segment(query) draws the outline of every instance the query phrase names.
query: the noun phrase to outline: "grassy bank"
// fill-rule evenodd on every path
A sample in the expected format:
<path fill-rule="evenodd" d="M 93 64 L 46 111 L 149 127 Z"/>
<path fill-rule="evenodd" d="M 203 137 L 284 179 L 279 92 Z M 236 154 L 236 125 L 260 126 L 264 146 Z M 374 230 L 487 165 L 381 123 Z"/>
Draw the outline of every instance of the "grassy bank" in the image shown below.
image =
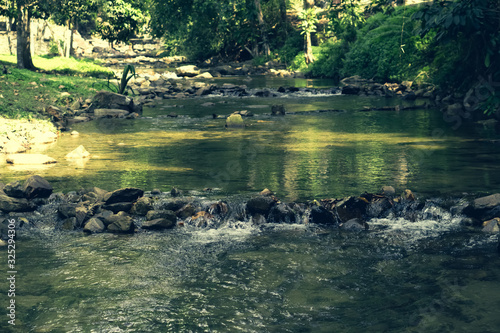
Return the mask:
<path fill-rule="evenodd" d="M 53 105 L 62 108 L 71 106 L 75 101 L 92 97 L 96 91 L 106 88 L 106 77 L 113 74 L 110 70 L 90 60 L 79 60 L 72 58 L 67 59 L 58 57 L 51 58 L 45 57 L 33 57 L 34 65 L 39 69 L 36 71 L 22 70 L 15 68 L 16 56 L 0 55 L 0 69 L 6 66 L 7 74 L 0 74 L 0 117 L 9 118 L 43 118 L 43 112 L 48 105 Z"/>

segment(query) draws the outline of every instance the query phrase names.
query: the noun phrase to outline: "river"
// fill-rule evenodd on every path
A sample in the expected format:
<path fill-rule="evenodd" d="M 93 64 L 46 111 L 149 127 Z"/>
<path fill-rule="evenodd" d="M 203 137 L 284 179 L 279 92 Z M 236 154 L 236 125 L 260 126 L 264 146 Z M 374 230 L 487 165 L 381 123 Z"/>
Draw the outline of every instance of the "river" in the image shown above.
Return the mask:
<path fill-rule="evenodd" d="M 394 217 L 371 220 L 368 232 L 349 232 L 308 224 L 254 226 L 232 219 L 214 227 L 200 228 L 188 225 L 165 232 L 148 232 L 127 236 L 107 234 L 84 236 L 79 232 L 63 232 L 45 228 L 21 232 L 17 240 L 16 327 L 9 326 L 6 315 L 0 323 L 0 331 L 29 332 L 496 332 L 500 326 L 498 307 L 500 299 L 500 259 L 496 251 L 497 237 L 466 226 L 462 217 L 453 215 L 443 208 L 466 194 L 496 193 L 500 183 L 498 162 L 500 151 L 495 134 L 480 128 L 446 122 L 438 110 L 365 111 L 369 108 L 400 104 L 400 100 L 384 98 L 302 94 L 275 98 L 246 98 L 214 97 L 166 101 L 145 109 L 142 119 L 103 119 L 74 126 L 80 136 L 65 135 L 44 152 L 60 161 L 54 165 L 32 170 L 1 166 L 2 181 L 7 182 L 35 173 L 47 178 L 57 191 L 70 191 L 93 185 L 109 190 L 130 186 L 168 191 L 175 185 L 190 196 L 226 198 L 234 208 L 266 186 L 287 202 L 346 196 L 378 191 L 382 185 L 392 185 L 399 191 L 409 188 L 428 201 L 414 222 Z M 255 115 L 245 119 L 246 128 L 237 130 L 224 129 L 225 120 L 211 115 L 227 115 L 236 110 L 249 110 Z M 64 160 L 64 155 L 81 144 L 93 155 L 85 165 Z M 271 104 L 284 104 L 289 114 L 283 117 L 270 116 Z M 2 271 L 7 272 L 6 260 L 2 261 Z M 0 287 L 9 290 L 4 279 Z"/>

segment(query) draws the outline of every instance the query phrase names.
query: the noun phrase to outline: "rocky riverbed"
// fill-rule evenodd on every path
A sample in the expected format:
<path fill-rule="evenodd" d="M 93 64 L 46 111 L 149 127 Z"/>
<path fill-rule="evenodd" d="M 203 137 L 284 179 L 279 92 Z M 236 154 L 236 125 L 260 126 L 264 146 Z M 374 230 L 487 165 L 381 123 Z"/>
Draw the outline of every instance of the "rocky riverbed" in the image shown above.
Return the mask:
<path fill-rule="evenodd" d="M 365 193 L 360 195 L 337 199 L 314 200 L 309 202 L 283 202 L 271 191 L 267 189 L 242 202 L 231 202 L 231 200 L 211 200 L 201 195 L 183 195 L 181 191 L 174 188 L 169 192 L 162 192 L 158 190 L 147 191 L 137 188 L 125 188 L 109 191 L 94 187 L 66 193 L 54 193 L 51 184 L 41 176 L 32 176 L 23 182 L 17 181 L 7 184 L 0 183 L 0 229 L 3 240 L 7 237 L 8 224 L 14 219 L 17 227 L 28 231 L 32 228 L 44 228 L 67 231 L 79 231 L 89 234 L 106 232 L 113 233 L 130 233 L 160 231 L 173 228 L 178 228 L 188 225 L 200 228 L 212 228 L 217 227 L 228 221 L 237 221 L 263 226 L 274 223 L 313 224 L 329 228 L 361 232 L 370 229 L 370 220 L 376 218 L 403 218 L 410 221 L 429 218 L 441 219 L 436 212 L 445 210 L 454 216 L 462 216 L 464 227 L 481 227 L 486 232 L 498 233 L 500 218 L 500 193 L 478 198 L 449 200 L 418 200 L 408 188 L 399 196 L 392 186 L 383 186 L 379 194 Z"/>

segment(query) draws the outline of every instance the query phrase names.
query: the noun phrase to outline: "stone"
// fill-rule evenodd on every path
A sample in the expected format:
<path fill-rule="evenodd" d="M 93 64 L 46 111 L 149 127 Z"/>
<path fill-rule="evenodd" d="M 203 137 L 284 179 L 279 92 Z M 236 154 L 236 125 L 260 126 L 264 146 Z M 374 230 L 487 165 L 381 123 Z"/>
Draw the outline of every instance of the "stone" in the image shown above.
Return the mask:
<path fill-rule="evenodd" d="M 355 231 L 359 231 L 368 230 L 368 228 L 369 228 L 367 223 L 357 218 L 353 218 L 355 219 L 348 220 L 347 222 L 341 224 L 341 228 L 345 230 Z"/>
<path fill-rule="evenodd" d="M 127 116 L 130 112 L 128 110 L 112 109 L 95 109 L 94 111 L 94 115 L 97 117 L 111 117 L 118 118 Z"/>
<path fill-rule="evenodd" d="M 79 136 L 79 132 L 78 132 L 74 130 L 70 133 L 72 137 L 73 135 L 74 137 Z"/>
<path fill-rule="evenodd" d="M 181 219 L 185 219 L 195 214 L 196 210 L 196 208 L 190 203 L 188 203 L 178 210 L 176 212 L 176 216 L 180 218 Z"/>
<path fill-rule="evenodd" d="M 286 110 L 284 105 L 272 105 L 271 108 L 271 115 L 274 116 L 283 116 L 286 114 Z"/>
<path fill-rule="evenodd" d="M 402 196 L 402 199 L 409 201 L 415 201 L 416 198 L 415 197 L 411 190 L 407 189 L 403 192 Z"/>
<path fill-rule="evenodd" d="M 144 192 L 143 190 L 136 188 L 122 188 L 106 194 L 104 198 L 105 203 L 109 205 L 110 204 L 121 202 L 133 202 L 138 199 L 138 198 L 143 196 Z"/>
<path fill-rule="evenodd" d="M 72 204 L 62 203 L 64 204 L 60 204 L 58 208 L 58 213 L 61 218 L 65 218 L 76 217 L 76 209 L 77 205 L 76 204 Z"/>
<path fill-rule="evenodd" d="M 153 201 L 151 198 L 147 197 L 141 197 L 134 203 L 132 207 L 131 212 L 133 214 L 141 216 L 146 216 L 146 215 L 149 211 L 153 209 Z"/>
<path fill-rule="evenodd" d="M 275 194 L 270 190 L 267 188 L 266 188 L 259 193 L 262 196 L 271 196 Z"/>
<path fill-rule="evenodd" d="M 69 153 L 65 156 L 68 159 L 82 159 L 90 157 L 90 153 L 87 151 L 83 145 L 81 145 Z"/>
<path fill-rule="evenodd" d="M 294 211 L 287 205 L 283 203 L 278 203 L 271 208 L 269 213 L 268 220 L 269 222 L 282 223 L 295 223 L 296 221 L 296 216 Z"/>
<path fill-rule="evenodd" d="M 83 229 L 84 232 L 93 233 L 101 233 L 105 231 L 106 227 L 102 221 L 100 219 L 96 218 L 91 218 L 85 225 Z"/>
<path fill-rule="evenodd" d="M 492 219 L 484 222 L 483 223 L 483 227 L 482 231 L 484 232 L 497 233 L 499 232 L 500 218 L 496 217 Z"/>
<path fill-rule="evenodd" d="M 90 210 L 87 207 L 83 206 L 77 206 L 75 210 L 77 226 L 79 227 L 83 226 L 85 221 L 87 221 L 91 214 Z"/>
<path fill-rule="evenodd" d="M 13 198 L 8 196 L 2 191 L 0 191 L 0 210 L 6 213 L 13 212 L 27 212 L 36 210 L 36 205 L 30 202 L 24 198 Z"/>
<path fill-rule="evenodd" d="M 188 203 L 188 201 L 187 200 L 179 199 L 174 199 L 176 200 L 163 201 L 158 205 L 158 209 L 163 210 L 170 210 L 175 212 L 176 211 L 180 209 Z"/>
<path fill-rule="evenodd" d="M 226 120 L 226 127 L 229 128 L 244 128 L 245 126 L 244 122 L 241 115 L 237 114 L 231 114 Z"/>
<path fill-rule="evenodd" d="M 276 202 L 273 197 L 268 197 L 261 196 L 257 197 L 254 197 L 247 201 L 246 208 L 249 213 L 253 215 L 256 214 L 260 214 L 266 216 L 274 205 L 276 204 Z"/>
<path fill-rule="evenodd" d="M 174 187 L 173 187 L 170 192 L 171 196 L 173 197 L 177 197 L 181 195 L 182 194 L 181 191 Z"/>
<path fill-rule="evenodd" d="M 10 154 L 6 159 L 7 164 L 20 165 L 40 165 L 57 163 L 56 160 L 46 155 L 40 154 Z"/>
<path fill-rule="evenodd" d="M 181 66 L 175 69 L 175 74 L 176 72 L 177 76 L 194 77 L 200 74 L 200 70 L 196 66 L 192 65 L 184 65 L 186 66 Z"/>
<path fill-rule="evenodd" d="M 116 213 L 121 212 L 130 212 L 133 206 L 133 203 L 131 202 L 117 202 L 119 203 L 107 204 L 102 207 L 107 210 L 109 210 L 116 214 Z"/>
<path fill-rule="evenodd" d="M 177 224 L 175 223 L 177 222 L 170 219 L 163 218 L 159 218 L 157 219 L 145 221 L 142 225 L 142 228 L 145 229 L 157 230 L 173 228 Z"/>
<path fill-rule="evenodd" d="M 93 110 L 98 109 L 114 109 L 125 110 L 130 112 L 134 112 L 133 105 L 134 105 L 133 100 L 129 97 L 119 94 L 107 91 L 99 91 L 94 97 L 92 101 L 92 106 Z"/>
<path fill-rule="evenodd" d="M 70 231 L 74 230 L 78 228 L 77 220 L 76 217 L 69 217 L 71 218 L 67 218 L 63 223 L 62 222 L 61 229 L 66 231 Z"/>
<path fill-rule="evenodd" d="M 321 206 L 313 206 L 311 209 L 310 215 L 310 219 L 312 223 L 321 224 L 326 224 L 331 225 L 336 224 L 336 221 L 334 216 L 332 212 Z"/>
<path fill-rule="evenodd" d="M 6 195 L 7 195 L 14 198 L 25 198 L 25 192 L 24 194 L 23 184 L 19 181 L 15 181 L 6 185 L 3 189 Z"/>
<path fill-rule="evenodd" d="M 146 220 L 151 220 L 163 218 L 161 219 L 168 219 L 176 222 L 177 221 L 177 217 L 175 213 L 173 211 L 169 210 L 150 210 L 146 215 Z"/>
<path fill-rule="evenodd" d="M 490 209 L 495 208 L 495 207 L 500 205 L 500 193 L 496 193 L 491 195 L 475 199 L 473 202 L 474 208 L 479 210 L 480 209 Z"/>
<path fill-rule="evenodd" d="M 364 219 L 362 218 L 366 213 L 368 205 L 368 202 L 358 197 L 349 197 L 345 199 L 336 204 L 336 211 L 341 221 L 345 222 L 354 218 Z"/>
<path fill-rule="evenodd" d="M 27 148 L 22 144 L 16 141 L 11 140 L 3 146 L 3 153 L 8 154 L 13 154 L 22 153 L 27 151 Z"/>
<path fill-rule="evenodd" d="M 208 72 L 204 72 L 204 73 L 199 74 L 194 77 L 194 78 L 199 79 L 210 79 L 214 77 Z"/>
<path fill-rule="evenodd" d="M 387 215 L 393 206 L 390 199 L 386 197 L 382 197 L 384 198 L 377 198 L 371 201 L 366 211 L 366 215 L 370 217 L 380 218 L 388 216 Z"/>
<path fill-rule="evenodd" d="M 395 195 L 396 191 L 395 191 L 394 187 L 390 186 L 382 186 L 381 190 L 381 194 L 385 196 L 391 197 Z"/>
<path fill-rule="evenodd" d="M 24 184 L 23 189 L 26 198 L 30 199 L 37 198 L 47 198 L 53 193 L 53 188 L 48 181 L 38 175 L 34 175 L 27 179 Z"/>
<path fill-rule="evenodd" d="M 342 94 L 351 95 L 356 95 L 360 93 L 361 89 L 361 86 L 349 84 L 343 87 L 342 88 Z"/>
<path fill-rule="evenodd" d="M 37 134 L 32 143 L 37 144 L 47 144 L 55 142 L 57 140 L 58 136 L 56 133 L 48 132 L 44 132 Z"/>
<path fill-rule="evenodd" d="M 120 233 L 130 233 L 134 231 L 134 225 L 133 220 L 127 213 L 123 212 L 118 213 L 111 216 L 106 219 L 107 229 L 109 232 Z"/>

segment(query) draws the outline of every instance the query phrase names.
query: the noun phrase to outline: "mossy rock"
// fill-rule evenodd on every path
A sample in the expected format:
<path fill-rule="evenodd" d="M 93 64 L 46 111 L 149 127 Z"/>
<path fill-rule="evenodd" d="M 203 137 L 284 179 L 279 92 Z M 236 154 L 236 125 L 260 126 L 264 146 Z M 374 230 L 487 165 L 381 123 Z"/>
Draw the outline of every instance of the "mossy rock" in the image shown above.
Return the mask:
<path fill-rule="evenodd" d="M 229 128 L 244 128 L 245 126 L 242 116 L 239 114 L 231 114 L 226 120 L 226 127 Z"/>

